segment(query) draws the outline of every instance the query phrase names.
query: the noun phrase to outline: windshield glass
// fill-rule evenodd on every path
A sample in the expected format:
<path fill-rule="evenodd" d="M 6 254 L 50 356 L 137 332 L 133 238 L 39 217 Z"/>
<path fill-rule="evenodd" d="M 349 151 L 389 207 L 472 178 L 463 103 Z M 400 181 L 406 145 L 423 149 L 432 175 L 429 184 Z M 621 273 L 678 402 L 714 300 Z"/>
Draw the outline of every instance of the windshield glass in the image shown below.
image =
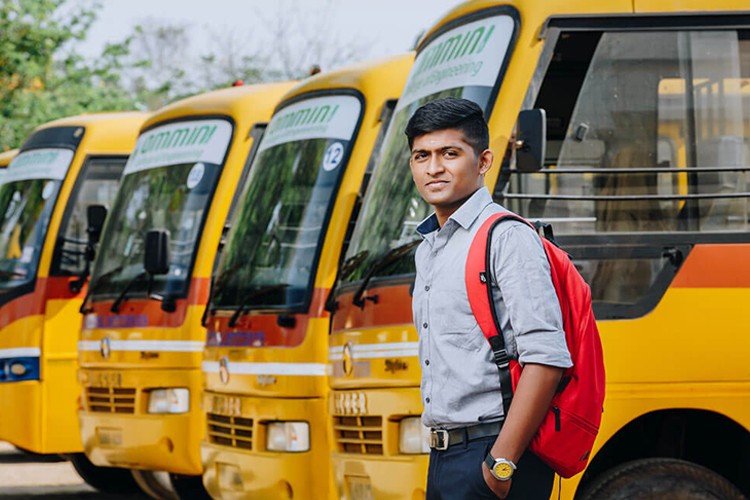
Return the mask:
<path fill-rule="evenodd" d="M 399 247 L 417 238 L 415 228 L 430 212 L 430 207 L 420 197 L 410 175 L 408 143 L 403 132 L 409 119 L 417 108 L 431 100 L 450 96 L 471 99 L 487 110 L 515 28 L 514 20 L 509 15 L 499 15 L 460 25 L 445 32 L 428 43 L 418 54 L 397 107 L 386 138 L 381 161 L 376 170 L 356 225 L 346 257 L 346 263 L 341 278 L 344 283 L 362 279 L 376 260 L 391 249 Z M 376 276 L 391 276 L 414 272 L 413 250 L 376 272 Z"/>
<path fill-rule="evenodd" d="M 5 171 L 0 181 L 0 214 L 3 214 L 0 223 L 0 293 L 24 283 L 29 282 L 35 278 L 40 255 L 50 218 L 60 186 L 75 154 L 70 149 L 45 148 L 26 151 L 19 154 Z"/>
<path fill-rule="evenodd" d="M 226 120 L 198 120 L 167 124 L 150 130 L 141 135 L 125 168 L 120 189 L 102 235 L 92 279 L 92 293 L 97 296 L 118 294 L 144 271 L 145 234 L 152 229 L 166 229 L 169 234 L 169 270 L 168 274 L 153 277 L 150 291 L 173 295 L 184 295 L 203 225 L 221 169 L 232 134 L 232 126 Z M 132 293 L 147 292 L 149 285 L 148 280 L 143 279 L 131 287 Z"/>
<path fill-rule="evenodd" d="M 328 213 L 331 209 L 362 109 L 359 98 L 347 95 L 307 98 L 286 107 L 274 115 L 261 142 L 242 193 L 241 204 L 222 254 L 213 291 L 212 305 L 216 307 L 275 308 L 303 308 L 307 302 Z"/>

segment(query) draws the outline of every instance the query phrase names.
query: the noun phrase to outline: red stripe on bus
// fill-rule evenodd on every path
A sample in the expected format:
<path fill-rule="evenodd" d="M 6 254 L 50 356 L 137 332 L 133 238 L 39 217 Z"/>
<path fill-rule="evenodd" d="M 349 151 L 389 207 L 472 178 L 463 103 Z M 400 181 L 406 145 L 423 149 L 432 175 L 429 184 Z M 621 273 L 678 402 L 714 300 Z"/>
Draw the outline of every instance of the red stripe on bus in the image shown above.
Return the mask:
<path fill-rule="evenodd" d="M 185 322 L 188 306 L 203 306 L 207 303 L 210 284 L 210 278 L 193 278 L 191 282 L 187 299 L 179 299 L 175 301 L 176 308 L 175 312 L 166 312 L 162 310 L 160 301 L 140 297 L 130 299 L 123 303 L 118 314 L 112 313 L 110 309 L 114 300 L 98 301 L 92 304 L 93 311 L 98 317 L 131 315 L 143 315 L 148 317 L 148 327 L 165 327 L 174 328 L 182 326 Z"/>

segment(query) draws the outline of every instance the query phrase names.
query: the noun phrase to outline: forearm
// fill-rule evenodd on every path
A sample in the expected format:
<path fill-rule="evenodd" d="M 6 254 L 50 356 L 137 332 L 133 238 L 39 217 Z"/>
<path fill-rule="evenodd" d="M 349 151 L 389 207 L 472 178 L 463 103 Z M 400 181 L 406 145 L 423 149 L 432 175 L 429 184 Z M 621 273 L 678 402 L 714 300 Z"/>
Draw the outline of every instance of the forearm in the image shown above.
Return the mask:
<path fill-rule="evenodd" d="M 516 388 L 511 406 L 500 433 L 491 450 L 492 456 L 496 458 L 505 458 L 517 463 L 536 433 L 548 410 L 564 369 L 538 364 L 526 364 L 523 370 Z"/>

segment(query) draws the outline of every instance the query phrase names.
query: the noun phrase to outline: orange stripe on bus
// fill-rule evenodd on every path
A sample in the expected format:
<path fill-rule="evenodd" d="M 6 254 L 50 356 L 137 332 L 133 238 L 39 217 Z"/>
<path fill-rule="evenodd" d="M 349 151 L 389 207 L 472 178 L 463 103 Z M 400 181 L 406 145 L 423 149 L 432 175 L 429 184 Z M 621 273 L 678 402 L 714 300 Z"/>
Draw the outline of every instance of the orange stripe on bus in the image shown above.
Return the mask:
<path fill-rule="evenodd" d="M 691 251 L 674 280 L 671 286 L 675 288 L 743 288 L 750 287 L 750 248 L 750 244 L 707 244 L 703 245 L 696 245 Z"/>

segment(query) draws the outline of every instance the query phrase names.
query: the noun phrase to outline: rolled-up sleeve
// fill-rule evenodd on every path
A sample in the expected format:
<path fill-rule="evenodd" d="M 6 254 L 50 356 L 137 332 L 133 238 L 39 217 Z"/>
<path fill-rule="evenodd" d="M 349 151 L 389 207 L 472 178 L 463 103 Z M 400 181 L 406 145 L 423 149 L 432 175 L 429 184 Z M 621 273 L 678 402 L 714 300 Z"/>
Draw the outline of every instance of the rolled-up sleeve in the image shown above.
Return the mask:
<path fill-rule="evenodd" d="M 516 354 L 520 364 L 533 363 L 563 368 L 571 367 L 572 363 L 565 339 L 559 302 L 551 278 L 550 267 L 539 236 L 530 228 L 519 222 L 503 222 L 496 227 L 492 235 L 491 256 L 492 273 L 497 289 L 494 295 L 500 323 L 511 355 Z"/>

